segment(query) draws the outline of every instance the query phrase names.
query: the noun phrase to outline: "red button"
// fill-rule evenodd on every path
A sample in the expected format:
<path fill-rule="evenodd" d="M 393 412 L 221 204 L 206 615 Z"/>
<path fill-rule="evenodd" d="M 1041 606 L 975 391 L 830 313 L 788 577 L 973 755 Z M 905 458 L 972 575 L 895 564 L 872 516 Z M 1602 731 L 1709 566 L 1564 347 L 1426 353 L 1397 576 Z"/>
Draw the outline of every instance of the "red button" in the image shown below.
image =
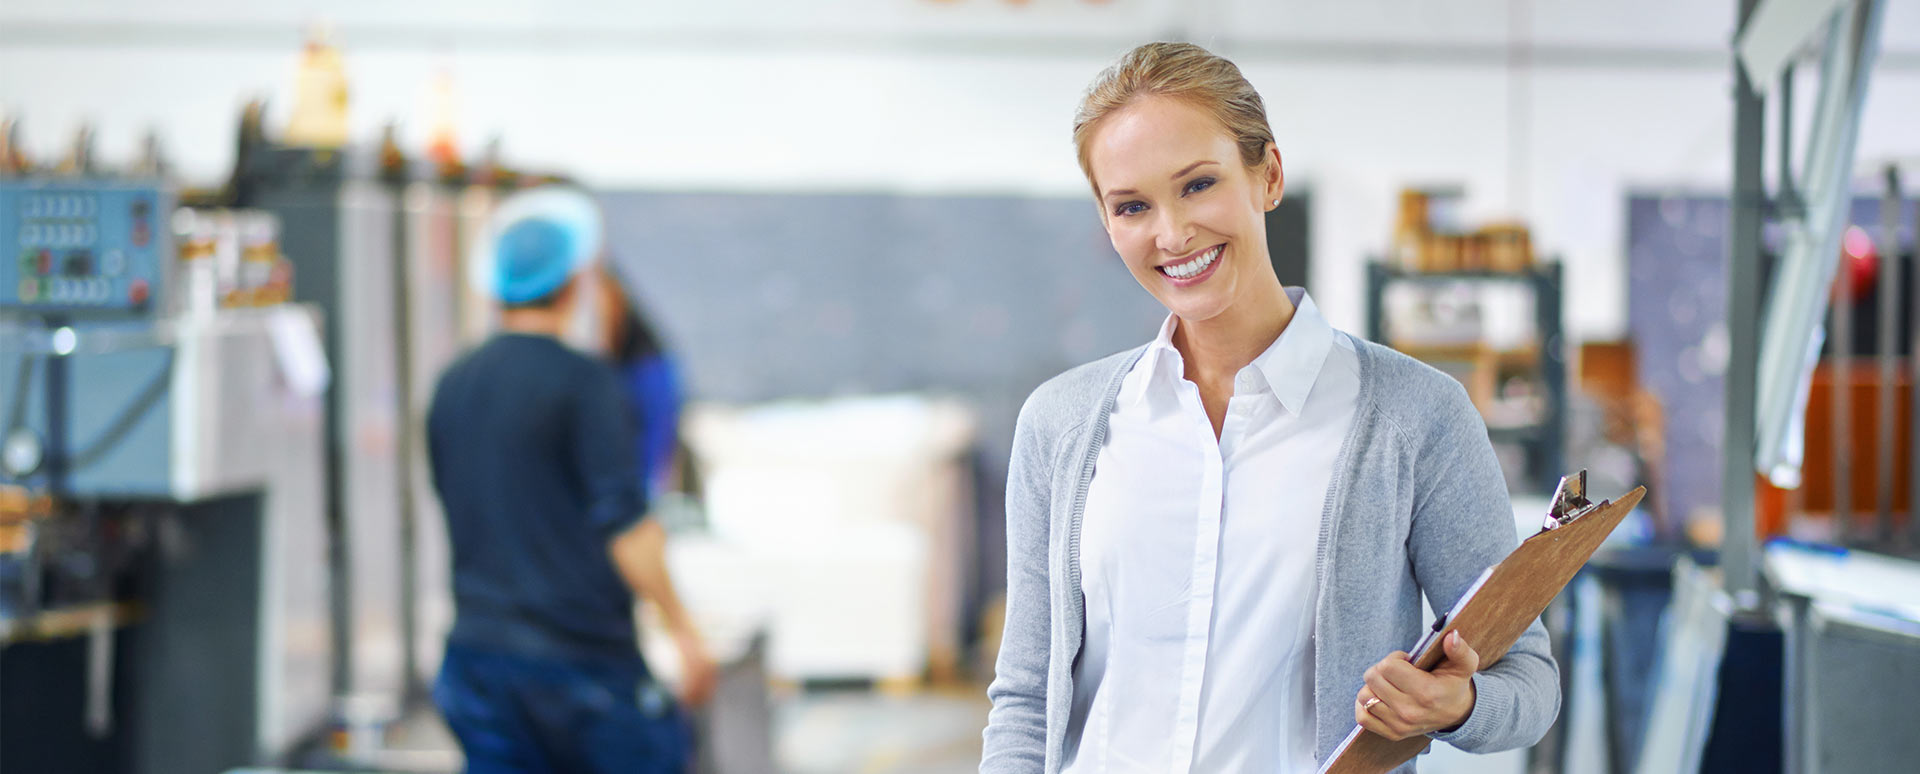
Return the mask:
<path fill-rule="evenodd" d="M 143 279 L 135 279 L 130 283 L 129 294 L 129 300 L 131 304 L 137 306 L 144 305 L 148 299 L 149 290 L 147 281 Z"/>
<path fill-rule="evenodd" d="M 40 249 L 37 262 L 38 268 L 38 273 L 45 275 L 51 273 L 52 269 L 52 258 L 50 250 L 44 249 Z"/>

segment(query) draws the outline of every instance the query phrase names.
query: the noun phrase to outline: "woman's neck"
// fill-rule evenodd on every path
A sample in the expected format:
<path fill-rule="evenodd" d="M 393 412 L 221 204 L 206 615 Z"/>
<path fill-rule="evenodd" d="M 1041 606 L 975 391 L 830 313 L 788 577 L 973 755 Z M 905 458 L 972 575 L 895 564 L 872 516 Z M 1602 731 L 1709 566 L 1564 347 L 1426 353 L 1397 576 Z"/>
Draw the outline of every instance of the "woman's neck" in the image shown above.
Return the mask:
<path fill-rule="evenodd" d="M 1180 319 L 1173 337 L 1173 344 L 1182 354 L 1187 378 L 1197 383 L 1230 380 L 1276 341 L 1292 319 L 1295 308 L 1283 285 L 1276 280 L 1269 285 L 1264 285 L 1256 297 L 1238 299 L 1229 309 L 1210 319 L 1193 321 Z"/>

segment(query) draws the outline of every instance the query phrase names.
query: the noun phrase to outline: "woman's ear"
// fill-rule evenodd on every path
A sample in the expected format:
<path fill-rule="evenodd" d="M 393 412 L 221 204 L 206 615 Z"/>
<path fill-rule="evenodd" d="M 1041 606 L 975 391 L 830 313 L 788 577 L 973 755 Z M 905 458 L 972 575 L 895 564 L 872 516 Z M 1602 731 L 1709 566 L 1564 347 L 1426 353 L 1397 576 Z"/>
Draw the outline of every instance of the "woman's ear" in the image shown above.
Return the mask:
<path fill-rule="evenodd" d="M 1270 202 L 1276 203 L 1283 198 L 1285 177 L 1282 159 L 1276 144 L 1269 142 L 1264 150 L 1265 162 L 1262 177 L 1266 194 L 1263 198 Z"/>

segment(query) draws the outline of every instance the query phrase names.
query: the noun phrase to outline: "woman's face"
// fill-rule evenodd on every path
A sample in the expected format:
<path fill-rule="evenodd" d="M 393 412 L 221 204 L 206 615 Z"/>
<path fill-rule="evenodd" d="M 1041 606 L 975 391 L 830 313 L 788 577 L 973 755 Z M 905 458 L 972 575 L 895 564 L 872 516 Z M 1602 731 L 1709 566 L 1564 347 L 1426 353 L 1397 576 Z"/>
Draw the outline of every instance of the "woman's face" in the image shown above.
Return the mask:
<path fill-rule="evenodd" d="M 1138 282 L 1173 314 L 1185 321 L 1209 320 L 1230 308 L 1240 296 L 1274 279 L 1265 236 L 1264 213 L 1283 191 L 1283 175 L 1277 150 L 1269 144 L 1267 164 L 1254 170 L 1243 165 L 1235 142 L 1215 118 L 1179 100 L 1148 96 L 1109 115 L 1089 140 L 1088 162 L 1111 243 Z"/>
<path fill-rule="evenodd" d="M 599 338 L 602 353 L 617 354 L 624 347 L 623 334 L 626 301 L 623 289 L 618 280 L 606 266 L 595 267 L 594 284 L 596 305 L 594 309 L 599 329 L 594 332 Z"/>

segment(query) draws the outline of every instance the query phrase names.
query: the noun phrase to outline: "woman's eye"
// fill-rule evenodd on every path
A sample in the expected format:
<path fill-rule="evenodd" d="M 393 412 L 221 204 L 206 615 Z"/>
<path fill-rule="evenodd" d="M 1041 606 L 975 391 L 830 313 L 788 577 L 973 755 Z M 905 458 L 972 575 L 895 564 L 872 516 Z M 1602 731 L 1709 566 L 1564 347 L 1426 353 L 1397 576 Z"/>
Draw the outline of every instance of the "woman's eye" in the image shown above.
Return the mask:
<path fill-rule="evenodd" d="M 1205 190 L 1210 187 L 1215 183 L 1215 179 L 1208 177 L 1194 180 L 1187 186 L 1186 193 L 1190 194 Z"/>
<path fill-rule="evenodd" d="M 1139 202 L 1128 202 L 1117 206 L 1114 212 L 1118 216 L 1127 216 L 1137 214 L 1147 209 L 1144 204 Z"/>

